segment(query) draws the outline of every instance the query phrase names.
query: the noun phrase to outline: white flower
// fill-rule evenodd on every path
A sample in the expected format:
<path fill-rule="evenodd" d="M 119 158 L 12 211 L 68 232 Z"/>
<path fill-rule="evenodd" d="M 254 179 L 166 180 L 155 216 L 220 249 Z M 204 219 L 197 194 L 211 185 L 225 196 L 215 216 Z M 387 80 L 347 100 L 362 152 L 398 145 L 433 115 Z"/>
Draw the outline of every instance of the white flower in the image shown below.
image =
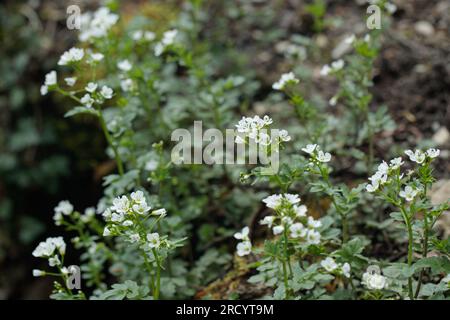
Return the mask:
<path fill-rule="evenodd" d="M 146 200 L 144 194 L 141 190 L 137 190 L 139 191 L 132 192 L 130 196 L 133 201 L 137 203 L 141 203 L 146 202 Z"/>
<path fill-rule="evenodd" d="M 338 96 L 334 96 L 329 100 L 329 104 L 332 106 L 336 106 L 336 105 L 338 101 Z"/>
<path fill-rule="evenodd" d="M 400 168 L 404 163 L 405 162 L 403 162 L 401 157 L 399 157 L 392 159 L 390 162 L 390 167 L 395 170 L 396 169 Z"/>
<path fill-rule="evenodd" d="M 49 258 L 48 263 L 49 261 L 49 266 L 53 267 L 56 266 L 60 265 L 61 263 L 61 262 L 57 255 L 54 256 Z"/>
<path fill-rule="evenodd" d="M 84 50 L 79 48 L 72 48 L 62 54 L 58 62 L 58 65 L 67 65 L 71 63 L 81 61 L 84 55 Z"/>
<path fill-rule="evenodd" d="M 138 203 L 133 205 L 132 207 L 133 211 L 141 215 L 143 215 L 147 213 L 147 212 L 152 208 L 148 206 L 146 202 L 141 202 L 143 203 Z"/>
<path fill-rule="evenodd" d="M 344 66 L 344 61 L 342 59 L 332 62 L 331 66 L 334 72 L 335 70 L 335 72 L 341 70 Z"/>
<path fill-rule="evenodd" d="M 350 278 L 351 267 L 348 263 L 344 263 L 342 267 L 341 268 L 342 272 L 345 277 Z"/>
<path fill-rule="evenodd" d="M 353 43 L 356 39 L 356 37 L 353 33 L 352 35 L 347 37 L 347 38 L 344 39 L 344 43 L 349 44 L 353 44 Z"/>
<path fill-rule="evenodd" d="M 121 61 L 120 60 L 117 64 L 117 67 L 122 71 L 126 72 L 131 70 L 132 68 L 132 66 L 130 62 L 126 59 Z"/>
<path fill-rule="evenodd" d="M 154 160 L 150 160 L 145 163 L 145 170 L 149 171 L 153 171 L 158 168 L 158 161 Z"/>
<path fill-rule="evenodd" d="M 100 93 L 105 99 L 111 99 L 113 95 L 113 90 L 107 86 L 102 86 Z"/>
<path fill-rule="evenodd" d="M 128 227 L 133 225 L 133 222 L 130 220 L 126 220 L 122 222 L 122 225 Z"/>
<path fill-rule="evenodd" d="M 121 223 L 125 218 L 123 213 L 114 213 L 116 212 L 112 213 L 111 217 L 111 221 L 114 222 Z"/>
<path fill-rule="evenodd" d="M 167 209 L 162 208 L 157 210 L 152 211 L 152 213 L 150 214 L 163 217 L 165 216 L 167 211 L 165 210 Z"/>
<path fill-rule="evenodd" d="M 307 223 L 309 228 L 315 229 L 317 228 L 319 228 L 323 225 L 322 224 L 320 220 L 316 220 L 311 216 L 309 216 L 308 219 Z"/>
<path fill-rule="evenodd" d="M 314 152 L 318 145 L 316 144 L 308 144 L 307 146 L 301 149 L 303 151 L 309 154 L 312 154 Z"/>
<path fill-rule="evenodd" d="M 323 151 L 319 150 L 318 152 L 317 159 L 320 163 L 321 162 L 325 163 L 330 161 L 331 159 L 331 154 L 327 152 L 325 154 Z"/>
<path fill-rule="evenodd" d="M 265 216 L 261 221 L 260 219 L 260 224 L 262 225 L 266 225 L 270 228 L 271 228 L 273 223 L 275 219 L 275 217 L 273 216 Z"/>
<path fill-rule="evenodd" d="M 316 245 L 320 243 L 321 236 L 320 233 L 314 230 L 309 230 L 307 234 L 307 243 L 310 244 L 314 244 Z"/>
<path fill-rule="evenodd" d="M 107 236 L 111 235 L 111 233 L 108 227 L 105 227 L 103 232 L 103 236 Z"/>
<path fill-rule="evenodd" d="M 85 223 L 89 222 L 95 215 L 95 208 L 91 207 L 89 207 L 85 209 L 84 213 L 81 217 L 81 220 Z"/>
<path fill-rule="evenodd" d="M 264 202 L 268 208 L 270 208 L 274 209 L 280 205 L 282 200 L 282 196 L 277 194 L 269 196 L 262 200 L 262 202 Z"/>
<path fill-rule="evenodd" d="M 378 166 L 377 171 L 378 174 L 380 175 L 384 175 L 388 173 L 389 169 L 389 165 L 384 161 L 382 161 L 382 163 Z"/>
<path fill-rule="evenodd" d="M 293 205 L 301 201 L 300 200 L 300 199 L 298 195 L 290 194 L 283 194 L 283 196 L 289 203 Z"/>
<path fill-rule="evenodd" d="M 64 201 L 60 201 L 56 207 L 54 208 L 54 212 L 56 213 L 60 213 L 67 216 L 71 214 L 73 211 L 73 206 L 69 201 L 65 200 Z"/>
<path fill-rule="evenodd" d="M 371 38 L 370 34 L 366 34 L 364 38 L 364 41 L 367 43 L 369 43 L 371 39 Z"/>
<path fill-rule="evenodd" d="M 49 87 L 57 84 L 57 75 L 56 71 L 53 70 L 45 75 L 45 80 L 44 84 Z"/>
<path fill-rule="evenodd" d="M 157 56 L 161 55 L 168 46 L 173 44 L 175 40 L 176 36 L 178 32 L 177 30 L 170 30 L 165 32 L 164 32 L 162 40 L 158 43 L 156 44 L 155 49 L 155 55 Z"/>
<path fill-rule="evenodd" d="M 45 275 L 45 271 L 37 269 L 33 269 L 32 272 L 33 276 L 36 277 L 44 276 Z"/>
<path fill-rule="evenodd" d="M 133 86 L 133 80 L 131 79 L 123 79 L 125 80 L 121 80 L 120 85 L 123 91 L 127 92 L 132 90 Z"/>
<path fill-rule="evenodd" d="M 249 227 L 244 227 L 241 231 L 234 234 L 234 238 L 241 240 L 248 241 L 249 237 L 248 239 L 249 231 Z"/>
<path fill-rule="evenodd" d="M 397 6 L 396 5 L 389 2 L 386 2 L 385 5 L 386 10 L 391 14 L 395 13 L 397 9 Z"/>
<path fill-rule="evenodd" d="M 132 37 L 133 40 L 138 41 L 142 39 L 143 35 L 143 31 L 142 30 L 138 30 L 133 32 L 131 37 Z"/>
<path fill-rule="evenodd" d="M 104 55 L 101 53 L 90 53 L 90 57 L 94 62 L 98 62 L 104 59 Z"/>
<path fill-rule="evenodd" d="M 331 69 L 329 66 L 330 65 L 324 65 L 321 70 L 320 73 L 321 76 L 326 76 L 330 73 Z"/>
<path fill-rule="evenodd" d="M 140 241 L 140 237 L 138 233 L 133 233 L 129 235 L 129 239 L 131 243 L 135 243 Z"/>
<path fill-rule="evenodd" d="M 283 90 L 286 85 L 289 84 L 295 84 L 299 82 L 299 81 L 292 72 L 287 73 L 283 74 L 282 74 L 281 78 L 276 82 L 273 84 L 272 88 L 276 90 Z"/>
<path fill-rule="evenodd" d="M 147 240 L 149 243 L 149 247 L 152 248 L 159 248 L 160 244 L 161 244 L 160 239 L 160 237 L 158 233 L 150 233 L 152 234 L 147 234 Z"/>
<path fill-rule="evenodd" d="M 412 186 L 406 186 L 405 189 L 399 192 L 399 196 L 403 198 L 407 201 L 412 201 L 416 196 L 419 192 L 420 191 L 416 189 L 411 187 Z"/>
<path fill-rule="evenodd" d="M 420 150 L 415 150 L 415 152 L 414 152 L 410 150 L 406 150 L 405 153 L 405 154 L 409 156 L 410 160 L 419 164 L 423 163 L 425 161 L 426 155 Z"/>
<path fill-rule="evenodd" d="M 438 149 L 431 148 L 426 151 L 427 156 L 431 158 L 435 158 L 439 156 L 440 154 L 440 150 Z"/>
<path fill-rule="evenodd" d="M 130 203 L 129 199 L 125 196 L 121 196 L 123 197 L 118 197 L 113 200 L 113 205 L 111 209 L 120 213 L 127 213 L 127 212 L 130 208 Z"/>
<path fill-rule="evenodd" d="M 88 94 L 85 94 L 80 100 L 81 103 L 88 108 L 91 108 L 94 102 L 95 102 L 93 98 Z"/>
<path fill-rule="evenodd" d="M 272 230 L 274 235 L 276 235 L 281 234 L 284 230 L 284 226 L 280 225 L 278 226 L 273 227 L 273 229 Z"/>
<path fill-rule="evenodd" d="M 243 256 L 247 255 L 251 253 L 252 245 L 250 241 L 244 241 L 239 243 L 238 242 L 236 249 L 237 247 L 237 252 L 238 256 Z"/>
<path fill-rule="evenodd" d="M 98 85 L 96 83 L 90 82 L 89 82 L 85 88 L 85 90 L 89 92 L 90 93 L 96 92 L 94 91 L 97 89 Z"/>
<path fill-rule="evenodd" d="M 387 282 L 385 277 L 377 273 L 371 273 L 367 272 L 363 274 L 362 278 L 362 282 L 368 289 L 373 290 L 380 290 L 386 287 L 387 287 Z"/>
<path fill-rule="evenodd" d="M 77 78 L 75 77 L 68 77 L 64 78 L 64 80 L 68 86 L 73 86 L 76 82 Z"/>
<path fill-rule="evenodd" d="M 55 237 L 53 238 L 47 238 L 45 242 L 40 242 L 38 246 L 36 248 L 32 253 L 33 256 L 38 257 L 51 257 L 56 249 L 57 250 L 58 250 L 61 255 L 65 255 L 66 245 L 62 237 Z"/>
<path fill-rule="evenodd" d="M 332 272 L 338 268 L 338 266 L 334 259 L 330 257 L 327 257 L 327 258 L 321 261 L 321 266 L 328 272 Z"/>
<path fill-rule="evenodd" d="M 379 182 L 377 181 L 375 181 L 366 185 L 366 191 L 369 191 L 367 192 L 372 193 L 378 190 L 379 186 Z"/>
<path fill-rule="evenodd" d="M 48 86 L 44 85 L 43 84 L 40 88 L 40 92 L 42 96 L 45 96 L 48 92 Z"/>
<path fill-rule="evenodd" d="M 81 15 L 81 30 L 79 36 L 80 41 L 86 41 L 90 40 L 94 38 L 98 38 L 106 36 L 109 29 L 118 21 L 119 17 L 117 14 L 111 13 L 107 7 L 101 7 L 95 13 L 87 12 Z"/>
<path fill-rule="evenodd" d="M 291 140 L 291 137 L 289 135 L 287 130 L 280 130 L 279 135 L 280 140 L 286 142 Z"/>
<path fill-rule="evenodd" d="M 297 217 L 302 217 L 306 216 L 307 208 L 305 205 L 301 205 L 299 206 L 295 205 L 294 204 L 293 209 Z"/>
<path fill-rule="evenodd" d="M 145 31 L 144 34 L 144 39 L 148 41 L 153 41 L 156 37 L 155 33 L 150 31 Z"/>
<path fill-rule="evenodd" d="M 307 231 L 301 223 L 295 223 L 291 225 L 289 229 L 290 231 L 290 236 L 293 238 L 305 237 Z"/>

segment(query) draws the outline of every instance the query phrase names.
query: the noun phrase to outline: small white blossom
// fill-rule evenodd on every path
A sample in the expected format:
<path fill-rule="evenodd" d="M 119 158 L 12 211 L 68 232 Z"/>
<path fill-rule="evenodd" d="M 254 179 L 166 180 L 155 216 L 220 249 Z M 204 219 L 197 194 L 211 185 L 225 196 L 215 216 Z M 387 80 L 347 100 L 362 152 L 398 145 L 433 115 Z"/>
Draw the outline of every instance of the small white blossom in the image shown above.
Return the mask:
<path fill-rule="evenodd" d="M 302 217 L 306 216 L 307 208 L 305 205 L 299 205 L 301 206 L 294 205 L 293 208 L 295 213 L 297 217 Z"/>
<path fill-rule="evenodd" d="M 282 74 L 281 78 L 276 82 L 273 84 L 272 88 L 275 90 L 283 90 L 287 84 L 297 84 L 299 81 L 292 72 L 290 72 L 288 73 Z"/>
<path fill-rule="evenodd" d="M 130 203 L 129 199 L 125 196 L 121 196 L 123 197 L 118 197 L 113 200 L 113 205 L 111 209 L 120 213 L 127 213 L 127 212 L 130 208 Z"/>
<path fill-rule="evenodd" d="M 262 202 L 264 202 L 268 208 L 276 209 L 281 203 L 282 200 L 282 196 L 277 194 L 276 194 L 274 195 L 269 196 L 262 200 Z"/>
<path fill-rule="evenodd" d="M 344 39 L 344 43 L 349 44 L 354 44 L 352 43 L 356 40 L 356 36 L 353 34 Z"/>
<path fill-rule="evenodd" d="M 160 237 L 158 233 L 150 233 L 152 234 L 147 234 L 147 240 L 149 243 L 149 247 L 152 248 L 159 248 L 160 244 L 161 244 Z"/>
<path fill-rule="evenodd" d="M 69 201 L 65 200 L 64 201 L 60 201 L 56 207 L 54 208 L 54 212 L 56 213 L 60 213 L 67 216 L 71 214 L 73 211 L 73 206 Z"/>
<path fill-rule="evenodd" d="M 122 71 L 126 72 L 131 70 L 132 69 L 132 65 L 127 59 L 125 60 L 119 61 L 117 65 L 118 68 Z"/>
<path fill-rule="evenodd" d="M 412 201 L 416 196 L 419 192 L 420 191 L 410 186 L 406 186 L 405 189 L 399 192 L 399 196 L 403 198 L 407 201 Z"/>
<path fill-rule="evenodd" d="M 273 216 L 265 216 L 260 222 L 261 225 L 266 225 L 270 228 L 271 228 L 273 223 L 275 219 L 275 217 Z"/>
<path fill-rule="evenodd" d="M 95 62 L 99 62 L 103 60 L 104 59 L 104 55 L 101 53 L 90 53 L 90 58 Z"/>
<path fill-rule="evenodd" d="M 328 272 L 332 272 L 338 268 L 338 266 L 334 259 L 330 257 L 327 257 L 327 258 L 321 261 L 321 266 Z"/>
<path fill-rule="evenodd" d="M 173 44 L 178 33 L 178 31 L 176 30 L 171 30 L 164 32 L 163 37 L 161 41 L 155 45 L 154 52 L 156 56 L 160 56 L 166 49 L 169 46 Z"/>
<path fill-rule="evenodd" d="M 147 212 L 152 208 L 148 206 L 146 202 L 141 202 L 143 203 L 134 204 L 132 207 L 133 211 L 141 215 L 143 215 L 147 213 Z"/>
<path fill-rule="evenodd" d="M 107 227 L 105 227 L 103 232 L 103 236 L 107 236 L 111 235 L 110 229 Z"/>
<path fill-rule="evenodd" d="M 250 238 L 248 238 L 249 232 L 249 227 L 244 227 L 241 231 L 234 234 L 234 238 L 239 239 L 237 240 L 242 240 L 246 241 Z"/>
<path fill-rule="evenodd" d="M 46 274 L 45 271 L 37 269 L 33 269 L 32 272 L 33 276 L 36 277 L 44 276 Z"/>
<path fill-rule="evenodd" d="M 362 282 L 368 289 L 373 290 L 379 290 L 383 289 L 387 287 L 387 281 L 385 277 L 380 274 L 376 273 L 373 273 L 365 272 L 362 277 Z"/>
<path fill-rule="evenodd" d="M 97 89 L 98 85 L 96 83 L 90 82 L 86 85 L 85 90 L 88 91 L 90 93 L 96 92 L 94 91 Z"/>
<path fill-rule="evenodd" d="M 120 85 L 122 90 L 126 92 L 131 91 L 133 87 L 133 80 L 131 79 L 123 79 L 125 80 L 121 80 Z"/>
<path fill-rule="evenodd" d="M 315 151 L 318 146 L 317 144 L 308 144 L 306 147 L 302 148 L 302 151 L 307 152 L 305 153 L 311 154 Z"/>
<path fill-rule="evenodd" d="M 330 161 L 331 159 L 331 154 L 327 152 L 325 153 L 321 150 L 319 150 L 317 156 L 317 160 L 320 162 L 325 163 Z"/>
<path fill-rule="evenodd" d="M 431 148 L 426 151 L 427 156 L 431 158 L 435 158 L 439 156 L 440 154 L 440 150 L 438 149 Z"/>
<path fill-rule="evenodd" d="M 273 227 L 273 229 L 272 230 L 274 235 L 278 235 L 282 233 L 284 230 L 284 226 L 280 225 L 278 226 Z"/>
<path fill-rule="evenodd" d="M 68 77 L 64 78 L 64 80 L 68 86 L 72 87 L 76 82 L 77 78 L 75 77 Z"/>
<path fill-rule="evenodd" d="M 107 86 L 102 86 L 100 93 L 105 99 L 111 99 L 113 95 L 113 90 Z"/>
<path fill-rule="evenodd" d="M 316 245 L 320 244 L 321 236 L 319 232 L 314 230 L 309 230 L 307 234 L 307 240 L 308 244 L 312 244 Z"/>
<path fill-rule="evenodd" d="M 406 149 L 405 154 L 409 156 L 410 160 L 419 164 L 423 163 L 425 161 L 426 155 L 420 150 L 415 150 L 415 152 L 414 152 L 411 150 L 407 150 Z"/>
<path fill-rule="evenodd" d="M 238 243 L 236 249 L 237 247 L 237 252 L 238 256 L 242 256 L 240 257 L 247 255 L 251 253 L 252 245 L 250 241 L 245 241 Z"/>
<path fill-rule="evenodd" d="M 58 62 L 58 65 L 68 65 L 68 64 L 80 61 L 83 58 L 84 54 L 84 50 L 79 48 L 72 48 L 62 54 Z"/>
<path fill-rule="evenodd" d="M 133 233 L 129 235 L 129 239 L 131 243 L 135 243 L 140 241 L 140 237 L 138 233 Z"/>
<path fill-rule="evenodd" d="M 165 217 L 163 216 L 165 216 L 167 211 L 165 210 L 167 209 L 162 208 L 157 210 L 152 211 L 152 215 L 159 216 Z"/>
<path fill-rule="evenodd" d="M 342 272 L 345 277 L 350 278 L 351 267 L 350 264 L 346 263 L 345 262 L 341 268 Z"/>
<path fill-rule="evenodd" d="M 290 231 L 290 236 L 293 238 L 305 237 L 307 231 L 301 223 L 295 223 L 291 225 L 289 229 Z"/>
<path fill-rule="evenodd" d="M 145 196 L 143 192 L 144 191 L 139 190 L 138 191 L 132 192 L 130 195 L 131 199 L 135 202 L 138 203 L 142 203 L 146 202 Z"/>
<path fill-rule="evenodd" d="M 401 157 L 399 157 L 392 159 L 390 162 L 390 167 L 395 170 L 396 169 L 400 168 L 404 163 L 405 162 L 403 162 Z"/>
<path fill-rule="evenodd" d="M 111 13 L 107 7 L 102 7 L 93 13 L 91 12 L 87 12 L 81 15 L 81 30 L 79 36 L 80 41 L 86 41 L 91 40 L 94 38 L 100 38 L 106 36 L 110 28 L 115 25 L 119 18 L 118 14 Z"/>
<path fill-rule="evenodd" d="M 88 108 L 91 108 L 94 102 L 95 102 L 93 98 L 88 94 L 85 94 L 80 100 L 81 103 Z"/>
<path fill-rule="evenodd" d="M 323 225 L 322 224 L 320 220 L 316 220 L 311 216 L 309 216 L 308 219 L 307 223 L 309 228 L 315 229 L 317 228 L 319 228 Z"/>

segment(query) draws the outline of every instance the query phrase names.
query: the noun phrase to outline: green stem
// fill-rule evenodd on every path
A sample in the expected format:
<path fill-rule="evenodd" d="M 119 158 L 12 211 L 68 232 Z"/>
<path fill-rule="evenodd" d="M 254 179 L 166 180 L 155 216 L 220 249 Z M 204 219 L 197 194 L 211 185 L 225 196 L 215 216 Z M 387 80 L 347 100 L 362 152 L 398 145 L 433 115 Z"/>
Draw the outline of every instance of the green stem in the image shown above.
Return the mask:
<path fill-rule="evenodd" d="M 156 250 L 154 249 L 152 249 L 153 255 L 154 255 L 157 266 L 156 277 L 156 286 L 154 291 L 153 292 L 153 296 L 154 300 L 158 300 L 159 299 L 160 289 L 160 283 L 161 267 L 158 255 Z"/>
<path fill-rule="evenodd" d="M 428 253 L 428 241 L 429 233 L 428 216 L 428 212 L 424 210 L 424 231 L 423 229 L 424 235 L 423 249 L 422 254 L 423 258 L 426 258 Z M 420 274 L 419 276 L 418 283 L 414 297 L 417 298 L 420 292 L 421 287 L 425 270 L 426 269 L 422 269 Z M 426 197 L 427 191 L 427 187 L 425 184 L 425 188 L 424 193 Z"/>

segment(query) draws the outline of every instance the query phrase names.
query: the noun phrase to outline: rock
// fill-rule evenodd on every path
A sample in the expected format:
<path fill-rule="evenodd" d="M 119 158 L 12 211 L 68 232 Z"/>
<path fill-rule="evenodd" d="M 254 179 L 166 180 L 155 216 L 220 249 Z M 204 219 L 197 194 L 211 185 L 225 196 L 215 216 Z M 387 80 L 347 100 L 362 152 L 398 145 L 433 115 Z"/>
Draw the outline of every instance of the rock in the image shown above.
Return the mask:
<path fill-rule="evenodd" d="M 436 205 L 444 203 L 449 201 L 450 195 L 450 180 L 440 180 L 435 183 L 433 187 L 430 191 L 430 195 L 432 204 Z M 450 236 L 450 212 L 447 211 L 443 213 L 439 220 L 437 221 L 435 226 L 440 229 L 442 229 L 444 234 L 444 238 Z"/>
<path fill-rule="evenodd" d="M 435 30 L 432 24 L 426 21 L 420 21 L 416 23 L 415 23 L 414 27 L 417 33 L 423 36 L 432 36 L 435 32 Z"/>
<path fill-rule="evenodd" d="M 433 135 L 432 140 L 439 146 L 447 144 L 450 140 L 450 134 L 447 128 L 445 127 L 441 127 L 441 128 L 437 130 L 437 132 Z"/>

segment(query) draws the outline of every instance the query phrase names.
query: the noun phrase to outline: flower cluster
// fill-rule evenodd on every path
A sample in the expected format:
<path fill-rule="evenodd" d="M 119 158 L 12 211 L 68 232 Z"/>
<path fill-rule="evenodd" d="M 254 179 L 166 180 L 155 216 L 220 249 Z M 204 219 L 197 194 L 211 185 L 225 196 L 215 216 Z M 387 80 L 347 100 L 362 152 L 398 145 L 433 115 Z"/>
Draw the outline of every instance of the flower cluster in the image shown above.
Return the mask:
<path fill-rule="evenodd" d="M 343 60 L 341 59 L 331 63 L 331 67 L 330 65 L 324 65 L 321 70 L 320 73 L 321 76 L 326 76 L 330 74 L 331 73 L 335 73 L 339 71 L 343 68 L 345 64 Z"/>
<path fill-rule="evenodd" d="M 72 214 L 74 209 L 73 205 L 68 201 L 66 200 L 62 200 L 64 201 L 60 201 L 58 205 L 54 208 L 54 212 L 53 221 L 54 219 L 56 226 L 60 225 L 63 219 L 63 216 L 68 216 Z"/>
<path fill-rule="evenodd" d="M 49 89 L 51 89 L 57 86 L 57 75 L 56 71 L 53 70 L 46 74 L 45 79 L 44 85 L 41 86 L 40 91 L 41 95 L 45 95 L 48 93 Z"/>
<path fill-rule="evenodd" d="M 395 170 L 398 170 L 404 163 L 401 157 L 392 159 L 389 163 L 383 161 L 378 167 L 376 173 L 369 178 L 370 182 L 366 187 L 366 190 L 371 193 L 376 191 L 382 186 L 388 183 L 389 181 L 388 179 L 390 174 Z"/>
<path fill-rule="evenodd" d="M 66 251 L 66 244 L 62 237 L 49 237 L 44 241 L 39 243 L 39 244 L 31 254 L 35 257 L 47 259 L 50 267 L 56 267 L 63 273 L 67 274 L 68 272 L 67 268 L 63 267 L 63 262 Z M 37 277 L 42 276 L 46 275 L 45 271 L 35 269 L 33 272 L 33 276 Z"/>
<path fill-rule="evenodd" d="M 347 262 L 343 264 L 337 263 L 336 262 L 333 258 L 329 257 L 325 258 L 327 259 L 322 260 L 320 264 L 327 272 L 345 276 L 346 278 L 350 278 L 350 274 L 351 268 L 349 264 Z"/>
<path fill-rule="evenodd" d="M 79 35 L 80 41 L 87 41 L 92 39 L 105 37 L 112 26 L 116 24 L 119 18 L 118 14 L 111 13 L 109 9 L 105 7 L 100 7 L 97 11 L 93 12 L 87 12 L 81 15 L 81 31 Z"/>
<path fill-rule="evenodd" d="M 309 245 L 315 244 L 316 245 L 320 243 L 321 236 L 317 229 L 321 227 L 322 223 L 311 216 L 306 216 L 307 208 L 305 205 L 299 205 L 301 199 L 297 195 L 291 194 L 274 194 L 262 200 L 266 205 L 269 208 L 273 209 L 277 214 L 264 217 L 260 222 L 260 224 L 265 225 L 272 229 L 273 235 L 277 235 L 287 232 L 292 239 L 298 239 Z"/>
<path fill-rule="evenodd" d="M 409 158 L 410 160 L 419 164 L 423 164 L 425 163 L 427 158 L 432 159 L 437 157 L 441 154 L 439 149 L 430 148 L 425 152 L 422 151 L 417 149 L 413 152 L 412 150 L 406 150 L 405 153 Z"/>
<path fill-rule="evenodd" d="M 244 117 L 240 120 L 236 126 L 238 134 L 236 137 L 235 142 L 238 144 L 242 144 L 247 142 L 247 138 L 254 141 L 256 143 L 265 146 L 267 146 L 274 142 L 278 143 L 290 141 L 291 138 L 286 130 L 282 130 L 278 131 L 278 135 L 276 138 L 272 138 L 267 132 L 269 125 L 273 123 L 273 121 L 270 117 L 266 115 L 262 118 L 257 115 L 253 117 Z"/>
<path fill-rule="evenodd" d="M 83 49 L 79 48 L 72 48 L 62 54 L 58 62 L 58 65 L 63 66 L 78 62 L 82 60 L 85 54 Z"/>
<path fill-rule="evenodd" d="M 362 276 L 362 284 L 368 288 L 370 290 L 381 290 L 387 288 L 388 285 L 386 277 L 385 277 L 378 271 L 373 271 L 375 270 L 369 271 L 368 269 Z"/>
<path fill-rule="evenodd" d="M 242 232 L 235 233 L 234 236 L 237 239 L 242 241 L 237 245 L 236 250 L 237 248 L 237 254 L 240 256 L 244 256 L 250 254 L 252 249 L 252 245 L 250 240 L 249 237 L 249 229 L 248 227 L 244 227 L 241 231 Z"/>
<path fill-rule="evenodd" d="M 288 73 L 282 74 L 281 78 L 276 82 L 273 84 L 272 88 L 275 90 L 283 90 L 286 86 L 287 85 L 297 84 L 299 81 L 292 72 L 290 72 Z"/>
<path fill-rule="evenodd" d="M 166 210 L 163 208 L 151 211 L 152 208 L 147 204 L 145 196 L 141 190 L 132 193 L 129 197 L 125 195 L 115 198 L 111 207 L 106 209 L 103 216 L 107 223 L 103 233 L 104 236 L 117 235 L 125 236 L 128 241 L 132 243 L 137 243 L 143 245 L 147 248 L 152 249 L 171 245 L 168 241 L 157 233 L 148 233 L 143 224 L 150 216 L 159 220 L 166 216 Z"/>
<path fill-rule="evenodd" d="M 327 152 L 323 152 L 318 144 L 308 144 L 307 146 L 301 149 L 301 150 L 310 155 L 311 162 L 312 164 L 317 163 L 325 163 L 330 161 L 331 159 L 331 154 Z"/>
<path fill-rule="evenodd" d="M 93 103 L 101 104 L 105 102 L 104 101 L 108 99 L 112 99 L 113 95 L 113 89 L 105 85 L 102 86 L 100 90 L 98 90 L 98 84 L 93 82 L 89 82 L 85 87 L 84 89 L 87 91 L 80 100 L 80 101 L 84 106 L 88 108 L 92 108 Z"/>
<path fill-rule="evenodd" d="M 173 44 L 178 33 L 178 30 L 171 30 L 164 32 L 162 40 L 155 45 L 154 52 L 156 56 L 160 56 L 167 48 L 168 47 Z"/>

